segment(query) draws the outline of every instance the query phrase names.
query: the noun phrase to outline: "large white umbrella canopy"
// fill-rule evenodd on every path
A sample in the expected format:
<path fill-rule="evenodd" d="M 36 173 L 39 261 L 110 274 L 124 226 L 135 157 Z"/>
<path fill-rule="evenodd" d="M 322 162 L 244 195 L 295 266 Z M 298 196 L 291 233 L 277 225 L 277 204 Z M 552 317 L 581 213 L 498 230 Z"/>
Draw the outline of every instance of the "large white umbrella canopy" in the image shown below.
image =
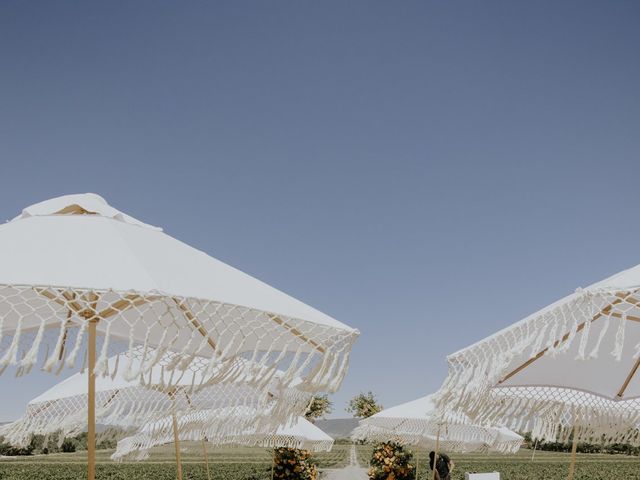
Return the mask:
<path fill-rule="evenodd" d="M 97 195 L 85 194 L 60 197 L 28 207 L 17 217 L 0 227 L 0 325 L 3 338 L 0 347 L 0 368 L 16 364 L 23 373 L 36 363 L 39 355 L 47 354 L 43 364 L 51 370 L 64 355 L 69 366 L 78 358 L 79 345 L 86 329 L 87 319 L 99 319 L 96 329 L 105 338 L 97 364 L 98 373 L 103 372 L 111 341 L 123 341 L 129 350 L 136 344 L 161 348 L 152 355 L 143 352 L 140 368 L 127 374 L 131 379 L 157 363 L 163 348 L 169 348 L 188 363 L 195 354 L 208 359 L 211 369 L 222 359 L 243 353 L 254 361 L 277 366 L 288 372 L 290 379 L 301 377 L 307 388 L 336 390 L 345 374 L 349 350 L 358 332 L 323 313 L 214 258 L 171 237 L 158 228 L 147 225 L 113 208 Z M 175 362 L 184 369 L 186 362 Z"/>
<path fill-rule="evenodd" d="M 291 422 L 275 427 L 271 424 L 260 422 L 269 413 L 251 409 L 246 409 L 236 413 L 254 419 L 254 425 L 239 433 L 229 433 L 221 435 L 220 430 L 215 424 L 228 415 L 226 412 L 208 411 L 195 412 L 178 419 L 179 441 L 199 441 L 205 438 L 216 446 L 225 445 L 232 445 L 255 446 L 273 448 L 281 447 L 303 449 L 314 451 L 330 451 L 335 440 L 303 417 L 297 417 Z M 116 452 L 111 456 L 115 460 L 121 460 L 126 457 L 138 459 L 147 458 L 149 449 L 157 446 L 170 443 L 174 440 L 170 418 L 166 418 L 154 424 L 149 424 L 141 428 L 137 433 L 118 442 Z M 216 433 L 211 435 L 212 428 Z"/>
<path fill-rule="evenodd" d="M 489 450 L 504 453 L 516 453 L 524 440 L 521 436 L 503 427 L 475 425 L 462 413 L 443 412 L 436 408 L 433 394 L 386 409 L 372 416 L 362 420 L 352 436 L 356 440 L 383 441 L 396 441 L 404 444 L 425 446 L 433 449 L 438 441 L 439 447 L 451 451 L 460 452 L 483 451 Z"/>
<path fill-rule="evenodd" d="M 150 424 L 172 414 L 182 415 L 196 410 L 209 409 L 225 412 L 224 423 L 224 434 L 241 433 L 256 419 L 236 413 L 251 409 L 270 413 L 262 422 L 275 426 L 291 420 L 301 412 L 306 410 L 310 401 L 310 395 L 291 386 L 286 388 L 280 384 L 281 372 L 274 376 L 267 391 L 255 388 L 253 380 L 264 373 L 257 367 L 251 376 L 247 375 L 238 378 L 226 369 L 236 381 L 211 383 L 193 392 L 191 376 L 184 376 L 172 386 L 164 384 L 160 366 L 152 368 L 143 385 L 139 380 L 126 380 L 116 368 L 119 358 L 113 356 L 107 363 L 113 375 L 97 377 L 96 382 L 96 418 L 98 423 L 125 428 L 139 427 Z M 73 436 L 85 430 L 87 422 L 87 371 L 75 374 L 52 387 L 30 401 L 23 416 L 16 421 L 0 427 L 0 435 L 12 444 L 22 446 L 27 444 L 33 434 L 48 435 L 57 432 L 60 443 L 67 436 Z M 246 360 L 236 359 L 237 367 L 247 372 Z M 213 437 L 215 433 L 211 427 L 208 434 Z"/>
<path fill-rule="evenodd" d="M 113 208 L 97 195 L 84 194 L 60 197 L 27 207 L 20 215 L 0 227 L 0 373 L 8 366 L 16 366 L 18 375 L 26 373 L 41 359 L 45 370 L 60 370 L 63 365 L 74 366 L 82 355 L 85 344 L 88 370 L 89 479 L 94 478 L 94 374 L 106 374 L 109 356 L 116 351 L 128 351 L 125 380 L 143 376 L 159 363 L 169 374 L 164 381 L 170 384 L 187 368 L 201 372 L 199 387 L 220 373 L 221 365 L 234 365 L 233 358 L 241 356 L 269 371 L 255 387 L 266 390 L 277 368 L 284 372 L 281 382 L 285 384 L 300 380 L 299 388 L 310 392 L 337 389 L 346 373 L 350 349 L 358 334 L 355 330 L 287 295 L 165 234 L 162 230 L 139 221 Z M 173 356 L 170 362 L 162 362 L 169 350 Z M 247 373 L 237 368 L 236 379 Z M 97 346 L 96 335 L 100 336 L 101 344 Z"/>
<path fill-rule="evenodd" d="M 481 341 L 449 356 L 449 374 L 438 396 L 438 404 L 464 410 L 476 421 L 503 421 L 516 428 L 537 425 L 537 432 L 546 440 L 565 439 L 575 430 L 574 439 L 595 442 L 639 442 L 636 426 L 640 415 L 640 266 L 636 266 L 583 289 L 579 289 L 570 295 Z"/>

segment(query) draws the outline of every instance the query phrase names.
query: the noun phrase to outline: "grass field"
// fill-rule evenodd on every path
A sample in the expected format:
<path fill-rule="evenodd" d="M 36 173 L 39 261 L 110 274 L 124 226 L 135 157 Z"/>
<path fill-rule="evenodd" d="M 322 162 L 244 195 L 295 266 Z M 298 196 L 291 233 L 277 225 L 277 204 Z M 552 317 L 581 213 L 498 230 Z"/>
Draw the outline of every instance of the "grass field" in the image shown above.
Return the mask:
<path fill-rule="evenodd" d="M 478 472 L 500 471 L 502 480 L 560 480 L 566 478 L 569 460 L 569 454 L 549 452 L 537 452 L 532 463 L 530 450 L 524 450 L 512 456 L 472 454 L 452 456 L 457 466 L 452 479 L 463 480 L 465 471 Z M 86 478 L 86 468 L 84 451 L 72 454 L 53 454 L 0 460 L 0 480 L 78 480 Z M 216 480 L 269 480 L 271 459 L 269 450 L 257 448 L 226 448 L 209 449 L 209 460 L 212 478 Z M 173 447 L 167 446 L 155 449 L 150 458 L 142 462 L 116 464 L 109 459 L 110 451 L 98 451 L 98 480 L 175 480 Z M 640 458 L 616 455 L 579 454 L 575 480 L 623 480 L 640 480 Z M 200 443 L 184 443 L 183 448 L 184 480 L 206 480 L 206 471 Z M 315 458 L 321 468 L 340 468 L 348 462 L 350 445 L 336 445 L 332 452 L 315 454 Z M 371 446 L 357 446 L 359 464 L 366 467 L 370 458 Z M 421 479 L 429 479 L 426 460 L 428 451 L 420 450 L 418 454 Z"/>
<path fill-rule="evenodd" d="M 86 451 L 68 454 L 63 453 L 9 458 L 0 459 L 0 480 L 78 480 L 86 478 Z M 217 448 L 208 447 L 208 457 L 212 480 L 270 480 L 272 451 L 262 448 L 231 447 Z M 104 480 L 172 480 L 176 478 L 174 450 L 172 446 L 164 446 L 153 450 L 149 459 L 141 462 L 127 462 L 118 464 L 110 460 L 111 450 L 98 450 L 97 455 L 97 479 Z M 185 442 L 182 446 L 184 480 L 206 480 L 207 476 L 201 444 Z M 331 452 L 314 454 L 314 458 L 320 468 L 341 468 L 348 462 L 350 445 L 335 445 Z"/>
<path fill-rule="evenodd" d="M 481 454 L 450 455 L 456 466 L 452 476 L 452 480 L 459 480 L 464 479 L 464 472 L 485 472 L 500 471 L 502 480 L 566 480 L 570 458 L 570 454 L 551 452 L 536 451 L 534 461 L 531 461 L 532 450 L 523 449 L 515 455 Z M 578 454 L 575 480 L 627 480 L 640 480 L 640 457 L 616 455 Z M 430 479 L 427 463 L 428 450 L 418 450 L 418 462 L 420 474 L 420 479 Z M 371 456 L 372 446 L 357 446 L 358 462 L 366 467 Z"/>

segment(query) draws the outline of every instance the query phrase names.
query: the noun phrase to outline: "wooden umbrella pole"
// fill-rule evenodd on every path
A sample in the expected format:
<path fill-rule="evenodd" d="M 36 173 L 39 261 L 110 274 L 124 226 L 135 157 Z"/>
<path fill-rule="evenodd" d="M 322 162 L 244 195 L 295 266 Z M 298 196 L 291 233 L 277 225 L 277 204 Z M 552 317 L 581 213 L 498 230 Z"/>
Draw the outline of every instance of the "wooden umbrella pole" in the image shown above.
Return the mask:
<path fill-rule="evenodd" d="M 432 476 L 432 480 L 436 480 L 437 463 L 439 446 L 440 436 L 441 425 L 439 422 L 438 427 L 434 454 L 433 469 Z"/>
<path fill-rule="evenodd" d="M 174 408 L 172 415 L 173 428 L 174 438 L 175 454 L 177 467 L 177 479 L 182 480 L 182 469 L 180 448 L 179 437 L 178 423 L 176 413 Z"/>
<path fill-rule="evenodd" d="M 206 468 L 207 476 L 207 480 L 211 480 L 209 465 L 208 460 L 207 450 L 205 437 L 202 438 L 202 443 L 204 456 Z"/>
<path fill-rule="evenodd" d="M 573 438 L 571 456 L 571 461 L 568 474 L 568 480 L 573 480 L 575 468 L 576 461 L 577 447 L 578 440 L 577 439 L 577 425 L 574 425 L 573 432 Z"/>
<path fill-rule="evenodd" d="M 87 465 L 88 480 L 95 480 L 96 447 L 95 438 L 95 372 L 94 372 L 96 360 L 96 329 L 97 319 L 89 319 L 88 358 L 88 397 L 87 410 L 88 414 L 87 457 L 88 467 Z"/>
<path fill-rule="evenodd" d="M 416 472 L 415 476 L 416 480 L 418 480 L 419 472 L 418 468 L 419 464 L 418 446 L 416 446 Z"/>
<path fill-rule="evenodd" d="M 274 447 L 273 452 L 272 464 L 271 475 L 271 480 L 274 480 L 274 474 L 276 458 L 276 450 Z"/>
<path fill-rule="evenodd" d="M 535 454 L 537 445 L 538 443 L 538 441 L 537 438 L 534 444 L 534 448 L 532 454 L 531 461 L 535 460 L 534 459 Z"/>

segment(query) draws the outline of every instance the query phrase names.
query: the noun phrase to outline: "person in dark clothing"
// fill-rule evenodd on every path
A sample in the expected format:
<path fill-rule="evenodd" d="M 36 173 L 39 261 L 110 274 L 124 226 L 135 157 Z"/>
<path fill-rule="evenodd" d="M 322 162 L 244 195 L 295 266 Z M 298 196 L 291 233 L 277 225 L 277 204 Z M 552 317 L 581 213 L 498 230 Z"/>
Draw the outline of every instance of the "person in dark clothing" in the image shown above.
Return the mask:
<path fill-rule="evenodd" d="M 439 453 L 437 457 L 436 466 L 436 480 L 450 480 L 450 474 L 453 469 L 453 463 L 448 455 L 443 453 Z M 429 454 L 429 461 L 430 469 L 433 470 L 434 468 L 434 462 L 435 452 L 431 451 Z"/>

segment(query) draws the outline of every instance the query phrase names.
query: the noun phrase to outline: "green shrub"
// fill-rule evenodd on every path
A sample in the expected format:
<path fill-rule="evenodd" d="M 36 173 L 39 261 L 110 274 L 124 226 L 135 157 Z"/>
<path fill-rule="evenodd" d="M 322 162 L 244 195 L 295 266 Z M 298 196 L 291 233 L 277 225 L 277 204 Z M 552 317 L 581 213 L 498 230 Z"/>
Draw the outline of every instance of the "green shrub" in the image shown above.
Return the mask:
<path fill-rule="evenodd" d="M 61 451 L 65 453 L 71 453 L 76 451 L 77 447 L 77 443 L 74 439 L 68 438 L 63 441 L 63 442 L 61 446 Z"/>

